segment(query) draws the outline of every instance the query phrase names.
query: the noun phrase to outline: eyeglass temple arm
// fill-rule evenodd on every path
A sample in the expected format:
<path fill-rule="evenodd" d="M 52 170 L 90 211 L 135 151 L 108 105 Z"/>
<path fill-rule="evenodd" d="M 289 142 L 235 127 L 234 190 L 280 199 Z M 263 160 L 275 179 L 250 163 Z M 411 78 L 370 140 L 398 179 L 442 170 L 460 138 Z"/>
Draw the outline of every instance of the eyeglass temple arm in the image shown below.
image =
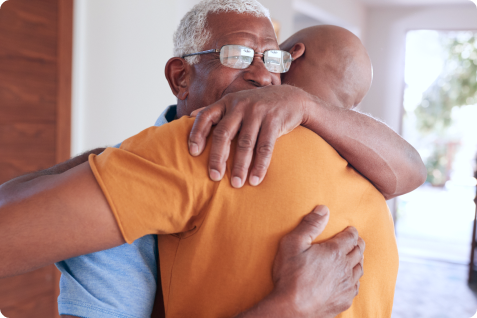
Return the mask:
<path fill-rule="evenodd" d="M 209 50 L 204 51 L 188 54 L 187 54 L 181 57 L 184 58 L 190 56 L 206 54 L 210 53 L 214 53 L 221 52 L 215 49 L 211 49 Z"/>

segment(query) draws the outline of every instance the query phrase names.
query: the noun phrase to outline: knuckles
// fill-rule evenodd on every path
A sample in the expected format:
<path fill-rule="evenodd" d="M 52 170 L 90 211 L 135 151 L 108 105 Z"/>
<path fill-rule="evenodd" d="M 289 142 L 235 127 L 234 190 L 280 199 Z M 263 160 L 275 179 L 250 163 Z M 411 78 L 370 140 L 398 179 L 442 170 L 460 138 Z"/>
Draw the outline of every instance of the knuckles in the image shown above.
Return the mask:
<path fill-rule="evenodd" d="M 364 253 L 364 252 L 366 245 L 365 241 L 360 237 L 358 239 L 358 245 L 360 249 L 361 253 L 362 256 Z"/>
<path fill-rule="evenodd" d="M 321 223 L 321 219 L 320 218 L 317 214 L 313 213 L 310 213 L 304 217 L 303 222 L 314 229 L 319 229 Z"/>
<path fill-rule="evenodd" d="M 342 253 L 340 244 L 335 240 L 332 240 L 326 243 L 328 247 L 333 260 L 336 262 L 341 261 L 345 261 L 341 258 L 343 258 L 343 253 Z"/>
<path fill-rule="evenodd" d="M 250 134 L 246 134 L 244 135 L 239 137 L 238 141 L 237 142 L 237 146 L 239 150 L 250 151 L 252 150 L 254 145 L 252 136 Z"/>
<path fill-rule="evenodd" d="M 272 142 L 266 142 L 259 144 L 257 148 L 257 154 L 263 157 L 267 158 L 271 157 L 273 151 L 274 145 Z"/>
<path fill-rule="evenodd" d="M 352 242 L 354 244 L 352 245 L 357 245 L 359 236 L 357 231 L 354 227 L 350 227 L 343 232 L 342 232 L 340 236 L 346 241 Z"/>
<path fill-rule="evenodd" d="M 209 163 L 211 167 L 212 168 L 216 169 L 216 167 L 220 165 L 222 162 L 223 156 L 219 154 L 215 154 L 211 153 L 209 159 Z"/>
<path fill-rule="evenodd" d="M 194 142 L 198 142 L 198 141 L 203 139 L 203 133 L 197 130 L 192 129 L 192 130 L 189 137 L 190 141 Z"/>
<path fill-rule="evenodd" d="M 214 129 L 213 134 L 214 139 L 220 142 L 223 141 L 230 141 L 230 137 L 231 135 L 227 128 L 220 126 L 218 126 Z"/>
<path fill-rule="evenodd" d="M 206 108 L 202 110 L 197 114 L 195 121 L 200 122 L 212 122 L 212 109 L 208 108 Z"/>

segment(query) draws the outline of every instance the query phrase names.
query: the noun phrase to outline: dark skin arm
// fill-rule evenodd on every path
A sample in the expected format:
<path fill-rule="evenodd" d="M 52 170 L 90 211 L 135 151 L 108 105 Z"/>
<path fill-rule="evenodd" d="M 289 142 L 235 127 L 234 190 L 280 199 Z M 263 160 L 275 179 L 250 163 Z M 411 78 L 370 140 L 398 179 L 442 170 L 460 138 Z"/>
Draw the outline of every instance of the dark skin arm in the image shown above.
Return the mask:
<path fill-rule="evenodd" d="M 203 151 L 207 137 L 213 125 L 217 125 L 213 133 L 209 164 L 209 173 L 212 180 L 219 180 L 223 177 L 231 141 L 238 135 L 237 146 L 232 171 L 232 185 L 238 188 L 244 185 L 249 171 L 249 181 L 251 185 L 258 185 L 264 178 L 270 163 L 274 146 L 277 138 L 291 131 L 299 125 L 303 125 L 318 134 L 340 153 L 348 162 L 373 183 L 386 199 L 390 199 L 413 190 L 422 184 L 426 177 L 425 167 L 417 151 L 401 137 L 384 124 L 364 114 L 325 103 L 317 97 L 307 93 L 299 88 L 287 85 L 271 86 L 228 94 L 218 101 L 193 115 L 198 115 L 189 138 L 189 147 L 192 155 L 198 155 Z"/>
<path fill-rule="evenodd" d="M 104 196 L 93 175 L 88 163 L 84 162 L 71 169 L 59 174 L 44 174 L 31 179 L 27 176 L 21 177 L 24 181 L 13 180 L 0 187 L 0 253 L 2 260 L 0 267 L 0 278 L 21 274 L 65 259 L 106 249 L 120 245 L 125 242 L 120 232 L 115 219 Z"/>

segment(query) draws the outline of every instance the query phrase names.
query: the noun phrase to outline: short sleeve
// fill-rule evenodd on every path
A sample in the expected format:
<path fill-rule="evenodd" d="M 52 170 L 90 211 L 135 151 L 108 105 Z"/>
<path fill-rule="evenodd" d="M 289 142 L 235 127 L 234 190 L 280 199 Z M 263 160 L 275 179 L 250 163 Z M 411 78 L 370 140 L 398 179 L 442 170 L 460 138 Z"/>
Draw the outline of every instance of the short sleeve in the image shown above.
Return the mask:
<path fill-rule="evenodd" d="M 60 287 L 60 295 L 58 299 L 58 308 L 60 315 L 69 315 L 81 317 L 110 318 L 133 318 L 150 317 L 153 309 L 156 291 L 157 277 L 157 237 L 153 235 L 147 235 L 137 240 L 132 244 L 124 244 L 114 248 L 65 260 L 55 264 L 61 272 Z"/>
<path fill-rule="evenodd" d="M 169 234 L 190 231 L 194 226 L 194 221 L 206 203 L 214 187 L 214 183 L 209 180 L 207 173 L 206 156 L 192 157 L 188 154 L 187 143 L 187 137 L 193 122 L 189 117 L 160 127 L 152 127 L 123 142 L 120 149 L 108 148 L 100 156 L 90 155 L 89 162 L 94 175 L 104 194 L 117 221 L 124 238 L 129 243 L 140 237 L 149 234 Z"/>

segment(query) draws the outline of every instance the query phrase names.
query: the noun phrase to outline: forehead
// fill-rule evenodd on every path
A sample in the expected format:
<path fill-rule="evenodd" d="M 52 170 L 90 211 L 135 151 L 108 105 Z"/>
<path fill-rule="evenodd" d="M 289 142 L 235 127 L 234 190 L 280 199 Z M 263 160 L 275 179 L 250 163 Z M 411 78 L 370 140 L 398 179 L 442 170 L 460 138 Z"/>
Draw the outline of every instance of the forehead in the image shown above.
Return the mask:
<path fill-rule="evenodd" d="M 248 46 L 254 49 L 259 49 L 264 48 L 269 49 L 278 48 L 278 45 L 271 21 L 265 17 L 258 17 L 248 14 L 243 14 L 232 12 L 220 12 L 207 15 L 207 28 L 212 33 L 207 47 L 215 48 L 219 48 L 224 45 L 229 44 L 239 44 Z"/>

